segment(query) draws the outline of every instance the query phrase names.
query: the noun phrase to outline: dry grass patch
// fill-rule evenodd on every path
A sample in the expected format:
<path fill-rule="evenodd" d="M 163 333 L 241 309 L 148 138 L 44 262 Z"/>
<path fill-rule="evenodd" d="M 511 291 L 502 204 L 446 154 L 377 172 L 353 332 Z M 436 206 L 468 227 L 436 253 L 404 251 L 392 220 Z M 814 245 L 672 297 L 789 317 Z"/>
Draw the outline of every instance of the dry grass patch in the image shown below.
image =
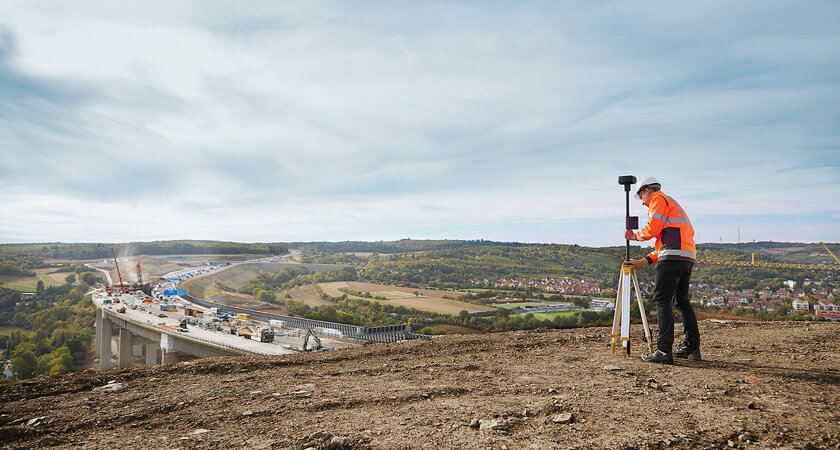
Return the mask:
<path fill-rule="evenodd" d="M 444 295 L 454 297 L 464 294 L 460 292 L 442 291 L 427 289 L 418 289 L 359 282 L 332 282 L 320 284 L 324 292 L 332 296 L 339 296 L 345 293 L 338 289 L 344 288 L 361 292 L 369 292 L 374 296 L 383 296 L 388 300 L 374 300 L 424 311 L 448 314 L 457 314 L 464 310 L 471 312 L 494 311 L 494 308 L 443 298 Z"/>
<path fill-rule="evenodd" d="M 287 291 L 283 291 L 277 294 L 278 299 L 285 300 L 290 300 L 304 303 L 310 306 L 328 305 L 332 305 L 332 303 L 321 298 L 318 289 L 313 285 L 307 285 L 303 286 L 300 286 Z M 287 292 L 293 298 L 285 299 L 284 297 Z"/>
<path fill-rule="evenodd" d="M 35 269 L 36 277 L 44 281 L 45 286 L 54 286 L 61 285 L 66 283 L 66 277 L 71 274 L 77 275 L 73 272 L 55 272 L 55 268 L 45 268 L 41 269 Z"/>
<path fill-rule="evenodd" d="M 445 331 L 448 334 L 476 334 L 481 333 L 477 330 L 473 329 L 456 325 L 446 324 L 437 324 L 428 326 L 435 332 Z"/>
<path fill-rule="evenodd" d="M 65 277 L 74 272 L 56 273 L 49 273 L 55 271 L 55 268 L 43 268 L 34 270 L 36 276 L 0 275 L 0 286 L 10 289 L 27 292 L 36 290 L 38 280 L 43 281 L 45 287 L 62 285 L 66 282 Z"/>

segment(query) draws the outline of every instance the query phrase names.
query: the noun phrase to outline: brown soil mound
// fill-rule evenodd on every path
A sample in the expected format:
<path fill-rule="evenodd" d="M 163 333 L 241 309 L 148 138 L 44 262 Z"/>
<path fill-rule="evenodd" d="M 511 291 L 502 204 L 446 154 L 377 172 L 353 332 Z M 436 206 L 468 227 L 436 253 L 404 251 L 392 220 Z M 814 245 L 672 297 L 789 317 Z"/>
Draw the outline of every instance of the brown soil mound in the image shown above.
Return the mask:
<path fill-rule="evenodd" d="M 704 362 L 677 360 L 674 366 L 645 363 L 638 359 L 639 345 L 628 360 L 609 353 L 606 328 L 556 330 L 441 337 L 428 341 L 372 345 L 361 348 L 277 357 L 238 357 L 207 359 L 154 367 L 80 373 L 13 382 L 0 386 L 0 444 L 9 448 L 73 447 L 214 448 L 637 448 L 803 447 L 840 449 L 840 326 L 831 323 L 701 322 Z"/>

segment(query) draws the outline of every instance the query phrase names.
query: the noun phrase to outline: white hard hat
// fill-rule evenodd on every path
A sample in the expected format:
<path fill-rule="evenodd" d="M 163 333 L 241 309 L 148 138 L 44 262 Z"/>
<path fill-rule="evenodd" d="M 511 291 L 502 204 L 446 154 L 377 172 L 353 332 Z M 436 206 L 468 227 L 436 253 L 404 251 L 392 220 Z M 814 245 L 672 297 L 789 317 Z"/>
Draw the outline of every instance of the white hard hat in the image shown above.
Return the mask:
<path fill-rule="evenodd" d="M 650 187 L 654 185 L 657 187 L 661 187 L 660 182 L 654 177 L 644 177 L 638 185 L 636 193 L 634 196 L 636 199 L 640 199 L 639 193 L 642 189 L 646 187 Z"/>

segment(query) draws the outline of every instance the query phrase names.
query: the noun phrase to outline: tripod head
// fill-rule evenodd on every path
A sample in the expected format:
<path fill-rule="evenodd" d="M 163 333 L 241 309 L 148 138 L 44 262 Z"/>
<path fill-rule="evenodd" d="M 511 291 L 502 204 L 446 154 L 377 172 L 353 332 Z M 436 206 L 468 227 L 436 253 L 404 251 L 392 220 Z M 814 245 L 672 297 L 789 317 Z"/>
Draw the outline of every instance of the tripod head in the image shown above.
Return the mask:
<path fill-rule="evenodd" d="M 618 183 L 624 186 L 626 202 L 625 229 L 634 230 L 639 229 L 638 220 L 638 216 L 629 216 L 629 193 L 632 185 L 636 183 L 636 177 L 631 175 L 627 175 L 618 177 Z M 626 260 L 630 260 L 630 251 L 629 240 L 626 240 Z"/>

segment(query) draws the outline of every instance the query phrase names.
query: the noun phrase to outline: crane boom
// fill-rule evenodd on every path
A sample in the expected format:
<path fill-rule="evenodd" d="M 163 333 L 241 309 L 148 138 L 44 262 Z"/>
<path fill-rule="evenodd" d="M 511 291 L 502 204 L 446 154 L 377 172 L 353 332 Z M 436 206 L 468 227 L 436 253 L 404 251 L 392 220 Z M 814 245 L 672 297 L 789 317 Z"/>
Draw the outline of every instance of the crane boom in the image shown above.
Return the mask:
<path fill-rule="evenodd" d="M 824 243 L 820 242 L 820 246 L 821 244 L 829 254 L 840 264 L 840 260 Z"/>
<path fill-rule="evenodd" d="M 119 268 L 117 260 L 114 249 L 112 247 L 112 253 L 114 258 L 115 264 L 117 270 L 120 283 L 121 292 L 122 291 L 124 291 L 124 287 L 123 282 Z"/>

